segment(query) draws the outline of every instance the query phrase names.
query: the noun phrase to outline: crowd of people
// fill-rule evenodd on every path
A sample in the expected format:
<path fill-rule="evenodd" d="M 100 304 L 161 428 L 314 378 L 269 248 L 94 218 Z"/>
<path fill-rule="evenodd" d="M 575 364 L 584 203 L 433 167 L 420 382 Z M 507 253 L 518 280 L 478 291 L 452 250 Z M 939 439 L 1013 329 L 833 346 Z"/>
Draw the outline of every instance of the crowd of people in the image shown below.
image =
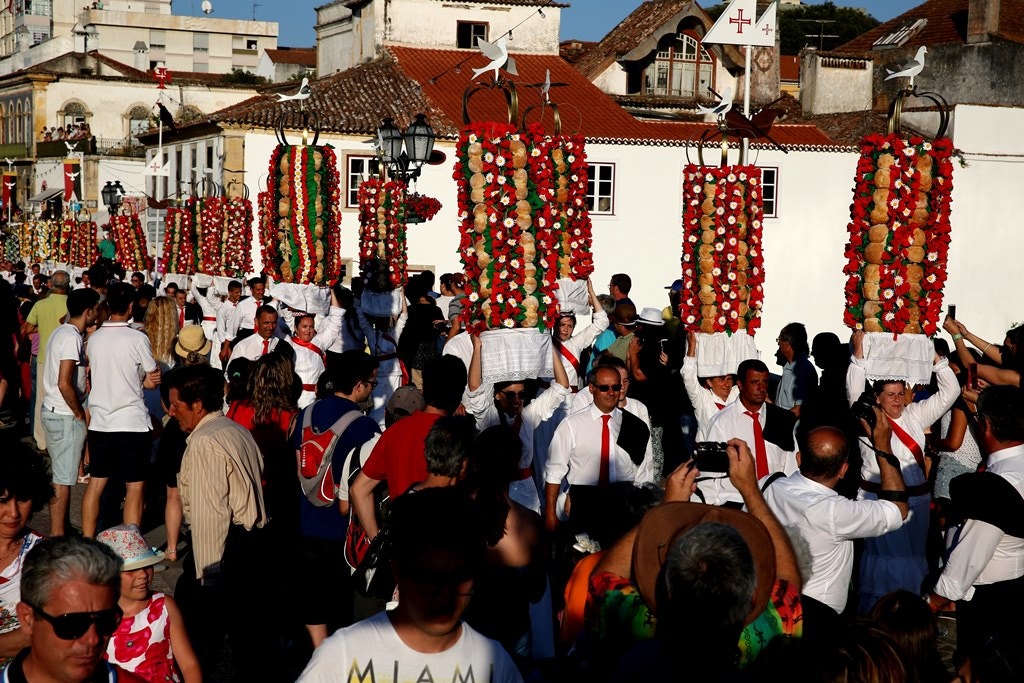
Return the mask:
<path fill-rule="evenodd" d="M 92 134 L 89 125 L 84 122 L 76 124 L 69 123 L 63 126 L 59 126 L 42 129 L 40 135 L 40 141 L 46 142 L 62 140 L 78 140 L 91 138 Z"/>
<path fill-rule="evenodd" d="M 524 680 L 890 681 L 988 683 L 1024 680 L 1023 627 L 1017 613 L 1024 601 L 1024 464 L 1023 326 L 1011 328 L 1001 344 L 983 340 L 951 316 L 943 324 L 952 344 L 937 336 L 931 384 L 910 386 L 899 380 L 868 381 L 865 334 L 813 336 L 797 321 L 778 331 L 775 368 L 752 357 L 727 374 L 709 374 L 698 361 L 706 337 L 686 331 L 677 315 L 681 281 L 666 286 L 668 302 L 634 305 L 628 274 L 613 275 L 604 294 L 587 280 L 583 303 L 563 308 L 537 373 L 495 377 L 493 340 L 464 332 L 458 319 L 466 297 L 461 273 L 411 276 L 392 315 L 371 306 L 358 277 L 311 313 L 274 298 L 274 285 L 259 277 L 206 288 L 196 281 L 155 282 L 103 260 L 80 275 L 0 261 L 0 652 L 5 680 L 291 681 Z M 151 591 L 155 564 L 182 564 L 173 596 Z M 68 501 L 75 486 L 84 486 L 80 529 L 73 528 Z M 47 537 L 27 524 L 44 504 L 51 514 Z M 151 549 L 142 531 L 166 526 L 167 547 Z"/>

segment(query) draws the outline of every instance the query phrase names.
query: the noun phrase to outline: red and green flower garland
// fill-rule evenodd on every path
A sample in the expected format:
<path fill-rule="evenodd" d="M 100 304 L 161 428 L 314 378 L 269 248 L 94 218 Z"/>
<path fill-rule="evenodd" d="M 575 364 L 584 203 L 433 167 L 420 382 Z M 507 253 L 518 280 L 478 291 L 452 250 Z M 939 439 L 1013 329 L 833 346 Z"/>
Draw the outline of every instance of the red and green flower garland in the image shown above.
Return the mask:
<path fill-rule="evenodd" d="M 551 205 L 556 224 L 558 268 L 558 277 L 579 280 L 587 279 L 592 273 L 594 268 L 592 252 L 592 228 L 586 201 L 588 186 L 588 166 L 585 151 L 585 138 L 581 135 L 560 135 L 553 137 L 546 137 L 544 143 L 545 149 L 543 157 L 538 161 L 542 164 L 550 163 L 553 170 L 553 181 L 547 198 Z"/>
<path fill-rule="evenodd" d="M 407 246 L 405 217 L 406 213 L 405 194 L 407 187 L 402 181 L 383 182 L 378 178 L 369 178 L 361 183 L 358 192 L 360 231 L 359 253 L 361 270 L 365 273 L 378 268 L 386 268 L 393 289 L 407 284 Z"/>
<path fill-rule="evenodd" d="M 172 273 L 186 275 L 195 274 L 195 234 L 192 207 L 168 207 L 165 220 L 165 232 L 162 259 L 160 263 L 160 272 L 165 273 Z"/>
<path fill-rule="evenodd" d="M 70 246 L 68 264 L 76 267 L 87 268 L 94 264 L 99 255 L 96 233 L 96 223 L 91 221 L 83 222 L 78 222 L 73 219 L 65 219 L 63 223 L 62 240 L 67 236 Z"/>
<path fill-rule="evenodd" d="M 863 140 L 861 157 L 857 168 L 844 272 L 847 276 L 844 322 L 849 327 L 874 332 L 935 334 L 938 326 L 942 305 L 942 291 L 947 275 L 947 260 L 951 229 L 950 222 L 953 143 L 944 138 L 930 143 L 916 136 L 907 140 L 894 135 L 870 135 Z"/>
<path fill-rule="evenodd" d="M 754 166 L 701 167 L 689 165 L 684 169 L 683 268 L 680 315 L 687 331 L 710 333 L 748 331 L 752 336 L 760 324 L 764 280 L 762 244 L 763 200 L 761 193 L 761 170 Z"/>
<path fill-rule="evenodd" d="M 194 226 L 196 238 L 196 271 L 200 273 L 212 274 L 219 273 L 223 263 L 223 253 L 226 224 L 224 217 L 224 199 L 220 197 L 200 197 L 189 199 L 188 206 L 192 211 L 194 218 Z"/>
<path fill-rule="evenodd" d="M 405 202 L 407 218 L 407 222 L 413 222 L 412 218 L 418 218 L 420 222 L 430 221 L 442 208 L 441 202 L 434 198 L 417 193 L 410 193 L 406 195 Z"/>
<path fill-rule="evenodd" d="M 57 238 L 58 229 L 57 224 L 51 221 L 26 221 L 21 224 L 19 231 L 20 235 L 18 256 L 16 258 L 28 262 L 39 262 L 51 258 L 56 247 L 55 242 Z"/>
<path fill-rule="evenodd" d="M 261 217 L 261 226 L 267 231 L 274 224 L 276 244 L 271 248 L 268 242 L 271 238 L 265 234 L 261 236 L 261 249 L 265 256 L 264 266 L 272 276 L 277 275 L 282 282 L 305 284 L 326 285 L 339 273 L 341 264 L 340 247 L 340 184 L 334 150 L 329 146 L 286 146 L 278 145 L 271 156 L 267 198 L 260 208 L 269 215 Z"/>
<path fill-rule="evenodd" d="M 57 263 L 71 264 L 73 257 L 73 245 L 76 232 L 75 221 L 71 220 L 63 220 L 56 225 L 56 237 L 54 247 L 54 258 Z"/>
<path fill-rule="evenodd" d="M 235 278 L 243 278 L 249 273 L 253 272 L 252 257 L 252 237 L 254 216 L 252 203 L 249 199 L 241 197 L 228 197 L 224 203 L 224 232 L 223 249 L 220 272 L 209 274 Z"/>
<path fill-rule="evenodd" d="M 546 201 L 552 182 L 550 169 L 531 168 L 531 164 L 544 153 L 535 127 L 523 135 L 507 124 L 486 123 L 469 125 L 461 134 L 453 178 L 457 181 L 461 227 L 460 253 L 465 269 L 468 301 L 462 312 L 462 320 L 468 330 L 475 334 L 494 328 L 549 328 L 557 318 L 556 283 L 557 264 L 555 225 L 550 204 Z"/>
<path fill-rule="evenodd" d="M 148 241 L 143 229 L 142 224 L 137 213 L 128 215 L 116 215 L 111 218 L 110 228 L 114 239 L 116 250 L 116 259 L 127 271 L 140 271 L 152 268 L 153 262 L 148 253 Z"/>

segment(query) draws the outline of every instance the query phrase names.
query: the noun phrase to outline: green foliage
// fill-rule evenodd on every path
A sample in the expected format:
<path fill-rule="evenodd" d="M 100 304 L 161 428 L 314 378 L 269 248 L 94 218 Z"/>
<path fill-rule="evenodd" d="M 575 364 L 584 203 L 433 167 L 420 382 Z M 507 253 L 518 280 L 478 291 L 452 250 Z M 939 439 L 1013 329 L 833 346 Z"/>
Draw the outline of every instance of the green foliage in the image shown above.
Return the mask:
<path fill-rule="evenodd" d="M 231 72 L 222 76 L 222 81 L 226 83 L 244 84 L 251 85 L 261 85 L 270 83 L 269 79 L 255 74 L 249 71 L 238 68 L 233 68 Z"/>
<path fill-rule="evenodd" d="M 835 48 L 845 43 L 877 26 L 880 22 L 869 14 L 859 9 L 848 7 L 837 7 L 832 1 L 819 4 L 803 4 L 797 7 L 781 6 L 779 12 L 779 30 L 781 38 L 781 53 L 785 55 L 797 55 L 803 47 L 819 47 L 826 50 Z M 717 19 L 727 6 L 723 3 L 705 9 L 713 19 Z M 834 20 L 834 23 L 820 24 L 811 20 Z M 836 38 L 818 38 L 819 34 L 839 36 Z"/>

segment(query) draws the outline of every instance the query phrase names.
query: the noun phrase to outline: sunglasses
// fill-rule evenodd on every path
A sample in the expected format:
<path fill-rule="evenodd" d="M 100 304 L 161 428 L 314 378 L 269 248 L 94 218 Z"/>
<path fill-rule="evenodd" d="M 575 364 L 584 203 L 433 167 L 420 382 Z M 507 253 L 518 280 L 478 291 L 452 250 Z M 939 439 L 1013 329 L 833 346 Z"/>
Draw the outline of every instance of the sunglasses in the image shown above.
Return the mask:
<path fill-rule="evenodd" d="M 75 640 L 86 634 L 92 625 L 96 626 L 97 634 L 101 637 L 108 637 L 112 635 L 122 620 L 122 610 L 116 606 L 109 609 L 97 612 L 81 612 L 69 613 L 56 616 L 48 614 L 41 608 L 26 602 L 28 606 L 32 608 L 36 614 L 51 624 L 56 636 L 63 640 Z"/>
<path fill-rule="evenodd" d="M 362 382 L 372 387 L 372 388 L 376 388 L 379 384 L 379 380 L 372 380 L 368 381 L 364 380 Z"/>
<path fill-rule="evenodd" d="M 622 389 L 622 384 L 616 384 L 612 385 L 604 384 L 595 384 L 596 389 L 600 392 L 604 393 L 611 392 L 620 392 Z"/>
<path fill-rule="evenodd" d="M 513 391 L 508 390 L 500 392 L 509 400 L 512 400 L 518 398 L 521 400 L 526 398 L 528 392 L 524 391 L 515 392 Z"/>

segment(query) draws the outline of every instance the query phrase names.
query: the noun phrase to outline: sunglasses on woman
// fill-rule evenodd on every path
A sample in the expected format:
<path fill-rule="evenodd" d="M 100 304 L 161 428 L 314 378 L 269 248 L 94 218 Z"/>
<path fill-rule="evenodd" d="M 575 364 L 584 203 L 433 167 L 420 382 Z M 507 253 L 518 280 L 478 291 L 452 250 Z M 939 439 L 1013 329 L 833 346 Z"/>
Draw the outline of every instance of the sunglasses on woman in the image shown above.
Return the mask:
<path fill-rule="evenodd" d="M 96 626 L 97 634 L 101 637 L 108 637 L 114 633 L 122 619 L 122 610 L 118 607 L 96 612 L 80 612 L 68 613 L 57 616 L 48 614 L 41 608 L 26 602 L 39 617 L 50 623 L 56 636 L 63 640 L 75 640 L 86 634 L 92 625 Z"/>

